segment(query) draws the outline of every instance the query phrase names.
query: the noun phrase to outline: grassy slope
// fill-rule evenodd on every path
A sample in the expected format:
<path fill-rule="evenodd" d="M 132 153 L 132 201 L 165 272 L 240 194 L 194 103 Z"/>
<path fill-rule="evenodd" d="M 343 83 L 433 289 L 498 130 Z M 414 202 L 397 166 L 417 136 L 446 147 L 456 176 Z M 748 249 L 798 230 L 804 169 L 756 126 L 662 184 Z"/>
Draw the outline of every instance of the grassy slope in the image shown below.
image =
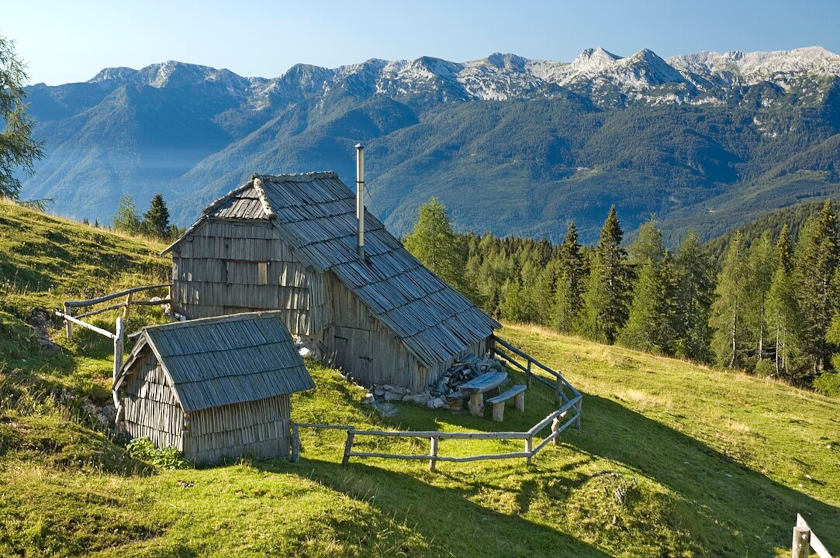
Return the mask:
<path fill-rule="evenodd" d="M 527 466 L 521 461 L 439 465 L 439 473 L 427 473 L 424 464 L 378 460 L 358 461 L 343 469 L 338 463 L 343 438 L 340 432 L 304 432 L 301 462 L 247 462 L 198 470 L 154 471 L 130 459 L 100 434 L 79 424 L 78 413 L 43 395 L 56 386 L 67 386 L 94 399 L 108 400 L 109 344 L 84 334 L 67 344 L 56 330 L 53 338 L 63 346 L 60 354 L 38 353 L 27 339 L 28 329 L 20 319 L 34 305 L 54 306 L 62 299 L 165 277 L 166 265 L 152 246 L 4 205 L 0 220 L 0 264 L 5 276 L 30 277 L 28 289 L 19 280 L 0 291 L 2 338 L 21 340 L 0 347 L 0 554 L 162 556 L 300 554 L 309 555 L 700 556 L 785 554 L 795 512 L 803 513 L 829 548 L 840 548 L 840 426 L 837 401 L 770 382 L 562 336 L 536 328 L 507 324 L 502 335 L 563 372 L 585 392 L 583 430 L 567 431 L 560 446 L 550 446 Z M 505 424 L 402 404 L 398 416 L 385 422 L 358 403 L 364 390 L 345 384 L 334 371 L 311 364 L 317 390 L 293 397 L 294 420 L 408 428 L 525 429 L 550 410 L 550 394 L 536 386 L 528 392 L 525 417 L 508 408 Z M 519 448 L 519 444 L 443 441 L 443 454 Z M 427 440 L 408 442 L 365 442 L 366 447 L 427 452 Z M 46 234 L 61 235 L 67 242 L 45 242 Z M 106 272 L 96 262 L 121 260 Z M 161 319 L 151 311 L 134 321 Z M 88 272 L 95 278 L 92 287 L 84 288 Z M 67 260 L 70 272 L 57 273 Z"/>

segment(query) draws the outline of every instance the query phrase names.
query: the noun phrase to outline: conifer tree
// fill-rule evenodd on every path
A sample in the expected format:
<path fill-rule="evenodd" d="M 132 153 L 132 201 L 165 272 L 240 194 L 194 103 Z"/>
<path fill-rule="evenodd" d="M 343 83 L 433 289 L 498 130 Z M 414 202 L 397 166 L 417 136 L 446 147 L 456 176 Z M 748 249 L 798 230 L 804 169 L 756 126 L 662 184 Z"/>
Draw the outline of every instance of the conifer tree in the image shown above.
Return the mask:
<path fill-rule="evenodd" d="M 717 298 L 713 304 L 710 323 L 715 329 L 712 346 L 719 364 L 730 367 L 737 366 L 743 363 L 746 334 L 746 303 L 744 294 L 749 271 L 741 232 L 734 235 L 730 242 L 718 280 L 715 293 Z"/>
<path fill-rule="evenodd" d="M 774 271 L 767 298 L 767 320 L 771 335 L 775 344 L 775 365 L 776 375 L 789 377 L 791 361 L 794 351 L 794 329 L 799 320 L 797 302 L 794 293 L 792 281 L 792 252 L 790 236 L 787 225 L 784 225 L 777 241 L 775 251 Z"/>
<path fill-rule="evenodd" d="M 633 242 L 628 249 L 628 262 L 630 265 L 643 266 L 650 260 L 657 265 L 664 255 L 664 247 L 662 237 L 662 231 L 657 225 L 655 218 L 652 218 L 640 226 L 637 237 Z"/>
<path fill-rule="evenodd" d="M 113 225 L 115 230 L 125 232 L 131 234 L 136 234 L 140 232 L 141 228 L 141 222 L 138 216 L 135 204 L 131 196 L 126 193 L 121 197 L 117 211 L 112 219 Z"/>
<path fill-rule="evenodd" d="M 151 201 L 149 210 L 143 216 L 142 228 L 149 235 L 162 239 L 167 238 L 170 232 L 169 217 L 168 209 L 160 193 L 156 193 L 153 197 Z"/>
<path fill-rule="evenodd" d="M 418 219 L 411 233 L 406 236 L 404 243 L 405 248 L 434 273 L 439 277 L 461 292 L 467 291 L 463 276 L 464 259 L 458 239 L 454 233 L 443 204 L 433 197 L 429 202 L 420 207 L 418 211 Z"/>
<path fill-rule="evenodd" d="M 18 197 L 21 187 L 16 171 L 22 168 L 27 171 L 32 171 L 34 162 L 43 155 L 41 144 L 33 138 L 33 121 L 26 111 L 25 97 L 26 93 L 24 87 L 28 79 L 24 65 L 17 57 L 12 40 L 0 36 L 0 125 L 0 198 L 7 197 L 13 199 Z"/>
<path fill-rule="evenodd" d="M 659 275 L 659 265 L 649 258 L 641 267 L 633 292 L 633 298 L 630 306 L 628 318 L 618 337 L 618 342 L 626 346 L 648 352 L 663 352 L 665 348 L 660 345 L 659 334 L 661 316 L 661 281 Z"/>
<path fill-rule="evenodd" d="M 774 266 L 774 252 L 769 229 L 763 233 L 761 237 L 753 242 L 749 250 L 748 275 L 745 292 L 746 297 L 748 326 L 754 343 L 757 363 L 765 357 L 766 317 L 766 300 L 772 278 Z"/>
<path fill-rule="evenodd" d="M 565 236 L 558 250 L 558 272 L 556 278 L 554 298 L 550 320 L 552 326 L 561 331 L 567 333 L 571 332 L 574 328 L 578 318 L 582 304 L 582 295 L 584 276 L 584 258 L 574 222 L 570 222 Z"/>
<path fill-rule="evenodd" d="M 676 291 L 676 310 L 675 333 L 676 340 L 675 353 L 679 356 L 705 361 L 711 357 L 710 347 L 712 335 L 709 320 L 714 288 L 713 267 L 709 256 L 697 235 L 692 231 L 685 236 L 678 249 L 674 264 L 674 273 L 677 284 Z"/>
<path fill-rule="evenodd" d="M 810 359 L 813 374 L 816 375 L 824 366 L 831 352 L 831 345 L 826 339 L 826 334 L 837 305 L 837 288 L 833 281 L 840 259 L 840 248 L 837 218 L 832 202 L 828 200 L 819 215 L 808 222 L 801 233 L 797 244 L 794 277 L 795 293 L 800 311 L 800 330 L 799 334 L 801 351 Z"/>
<path fill-rule="evenodd" d="M 585 334 L 597 340 L 613 343 L 619 330 L 624 324 L 627 318 L 628 306 L 628 272 L 626 263 L 627 253 L 620 245 L 623 234 L 613 205 L 601 230 L 601 235 L 593 256 L 584 301 L 582 316 L 582 329 Z"/>

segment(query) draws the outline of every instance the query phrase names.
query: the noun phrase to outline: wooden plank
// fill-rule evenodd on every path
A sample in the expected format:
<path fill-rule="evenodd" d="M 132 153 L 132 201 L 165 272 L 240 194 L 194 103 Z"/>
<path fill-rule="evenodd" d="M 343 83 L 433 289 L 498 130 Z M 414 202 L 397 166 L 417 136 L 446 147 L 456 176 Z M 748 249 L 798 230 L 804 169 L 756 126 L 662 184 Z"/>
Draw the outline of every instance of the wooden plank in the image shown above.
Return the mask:
<path fill-rule="evenodd" d="M 100 328 L 87 323 L 72 316 L 68 314 L 57 311 L 54 313 L 58 316 L 63 318 L 67 321 L 72 322 L 109 338 L 114 339 L 115 335 L 112 333 Z M 68 337 L 70 330 L 68 325 L 68 327 Z"/>
<path fill-rule="evenodd" d="M 131 293 L 158 288 L 169 287 L 169 283 L 163 284 L 136 287 L 115 293 L 92 299 L 77 301 L 69 301 L 65 302 L 65 307 L 80 307 L 89 306 L 97 304 L 120 297 L 125 296 Z"/>
<path fill-rule="evenodd" d="M 525 439 L 532 433 L 526 432 L 452 432 L 430 431 L 399 431 L 377 430 L 354 430 L 354 434 L 358 436 L 363 435 L 393 437 L 418 437 L 429 438 L 433 436 L 443 439 Z"/>

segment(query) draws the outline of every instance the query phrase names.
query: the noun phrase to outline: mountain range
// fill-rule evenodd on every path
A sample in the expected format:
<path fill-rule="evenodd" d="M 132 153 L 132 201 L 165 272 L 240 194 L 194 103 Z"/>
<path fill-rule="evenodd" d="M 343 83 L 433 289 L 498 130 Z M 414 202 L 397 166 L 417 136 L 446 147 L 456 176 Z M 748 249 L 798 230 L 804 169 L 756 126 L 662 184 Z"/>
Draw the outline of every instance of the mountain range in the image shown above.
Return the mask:
<path fill-rule="evenodd" d="M 771 210 L 840 194 L 840 56 L 818 46 L 779 52 L 703 52 L 664 59 L 647 49 L 623 58 L 600 48 L 584 50 L 572 63 L 528 59 L 511 54 L 493 54 L 484 59 L 459 63 L 429 57 L 396 61 L 376 60 L 330 69 L 300 63 L 278 78 L 245 78 L 227 70 L 169 61 L 139 69 L 107 68 L 86 82 L 50 86 L 39 84 L 27 87 L 29 107 L 46 154 L 31 176 L 23 177 L 23 198 L 52 198 L 57 214 L 108 222 L 123 193 L 130 193 L 142 210 L 156 191 L 162 193 L 177 224 L 189 224 L 206 204 L 254 174 L 335 169 L 348 185 L 353 183 L 354 143 L 367 144 L 367 206 L 397 233 L 405 233 L 415 220 L 417 207 L 433 196 L 445 203 L 458 230 L 560 239 L 569 221 L 574 219 L 585 241 L 593 241 L 611 203 L 616 205 L 626 231 L 655 215 L 672 240 L 692 227 L 708 239 Z"/>

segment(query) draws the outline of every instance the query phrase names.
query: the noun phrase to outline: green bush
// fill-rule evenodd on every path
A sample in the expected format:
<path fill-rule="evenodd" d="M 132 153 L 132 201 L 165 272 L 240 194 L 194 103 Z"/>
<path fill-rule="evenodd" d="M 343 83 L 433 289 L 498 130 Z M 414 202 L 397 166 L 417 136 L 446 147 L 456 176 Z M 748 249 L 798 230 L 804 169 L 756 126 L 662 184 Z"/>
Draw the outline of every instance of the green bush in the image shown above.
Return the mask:
<path fill-rule="evenodd" d="M 816 390 L 817 391 L 826 395 L 840 395 L 840 373 L 825 373 L 814 380 L 813 385 Z"/>
<path fill-rule="evenodd" d="M 171 447 L 163 448 L 157 448 L 148 437 L 133 438 L 126 446 L 126 450 L 131 457 L 153 465 L 156 467 L 164 469 L 180 469 L 189 468 L 190 464 L 176 449 Z"/>

